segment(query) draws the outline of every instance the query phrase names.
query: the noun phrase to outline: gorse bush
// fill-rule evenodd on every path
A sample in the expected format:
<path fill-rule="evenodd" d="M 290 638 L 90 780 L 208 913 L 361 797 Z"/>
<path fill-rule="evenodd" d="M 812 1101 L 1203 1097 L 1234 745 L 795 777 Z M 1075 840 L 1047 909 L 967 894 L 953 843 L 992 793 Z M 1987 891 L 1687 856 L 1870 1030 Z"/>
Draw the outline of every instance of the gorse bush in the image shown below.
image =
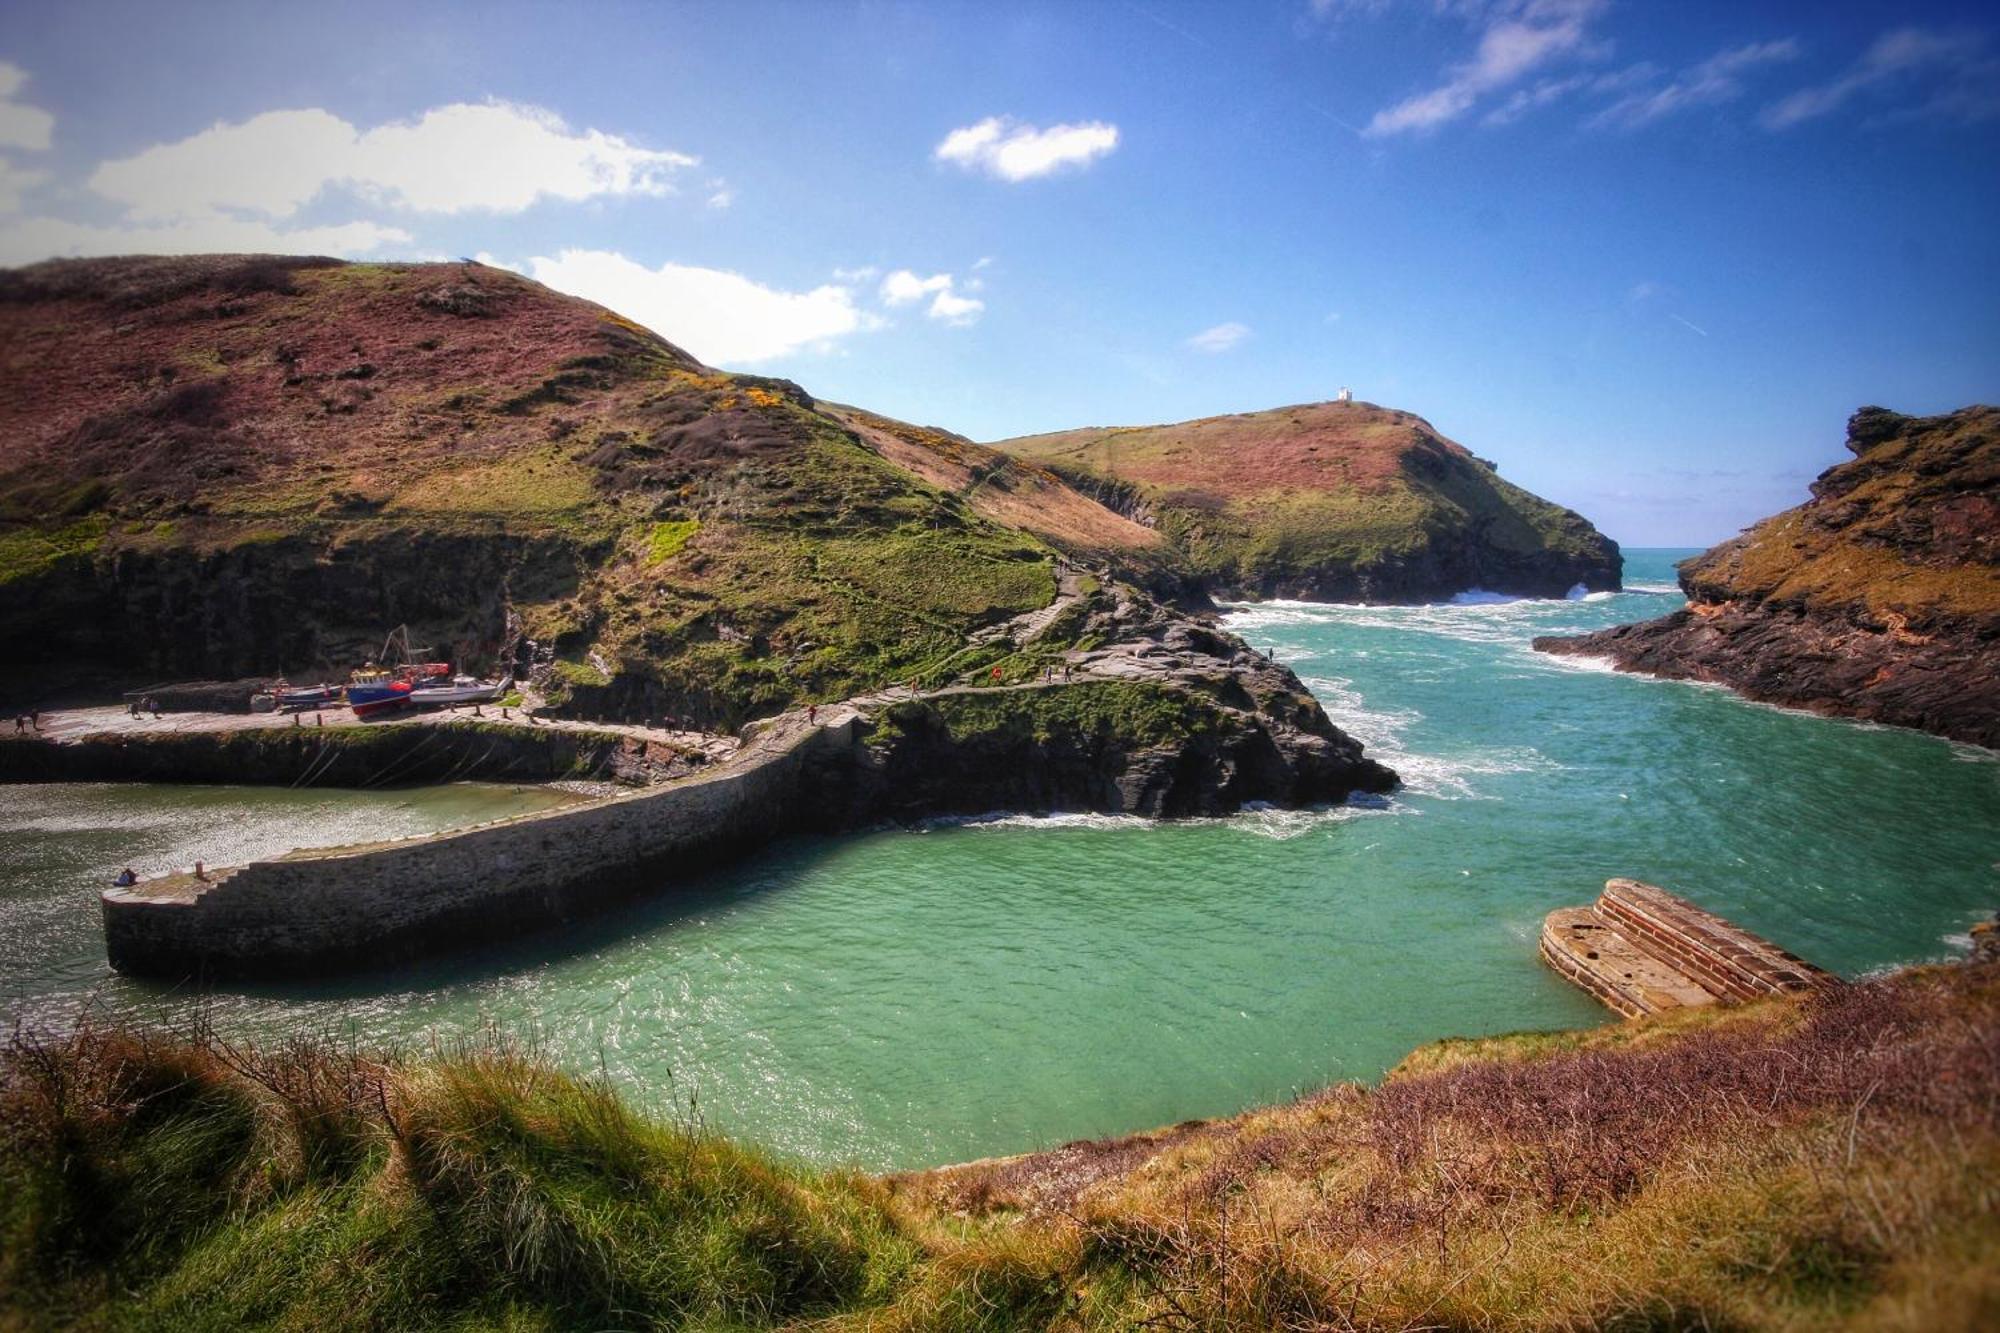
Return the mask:
<path fill-rule="evenodd" d="M 2000 975 L 1989 966 L 1912 972 L 1804 1003 L 1785 1001 L 1583 1032 L 1446 1043 L 1417 1054 L 1375 1091 L 1348 1084 L 1240 1117 L 889 1179 L 787 1167 L 705 1131 L 690 1114 L 666 1122 L 635 1115 L 604 1082 L 563 1076 L 530 1052 L 506 1047 L 387 1059 L 309 1039 L 245 1049 L 202 1031 L 170 1038 L 87 1022 L 63 1037 L 18 1035 L 0 1058 L 0 1327 L 722 1328 L 805 1327 L 852 1330 L 1406 1328 L 1987 1328 L 2000 1316 Z"/>

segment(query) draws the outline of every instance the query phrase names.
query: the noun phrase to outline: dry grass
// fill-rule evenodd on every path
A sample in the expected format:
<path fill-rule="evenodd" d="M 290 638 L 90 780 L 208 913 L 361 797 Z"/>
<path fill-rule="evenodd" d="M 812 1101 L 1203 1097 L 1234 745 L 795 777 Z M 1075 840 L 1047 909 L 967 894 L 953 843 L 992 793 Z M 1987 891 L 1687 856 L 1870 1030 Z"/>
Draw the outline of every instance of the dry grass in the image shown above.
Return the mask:
<path fill-rule="evenodd" d="M 520 1050 L 436 1052 L 423 1061 L 380 1059 L 315 1041 L 247 1051 L 205 1032 L 169 1039 L 87 1025 L 61 1039 L 16 1038 L 0 1065 L 0 1325 L 633 1327 L 1389 1329 L 1975 1329 L 2000 1318 L 2000 974 L 1991 965 L 1912 972 L 1806 1002 L 1778 1001 L 1687 1021 L 1448 1044 L 1415 1058 L 1374 1091 L 1347 1084 L 1246 1116 L 881 1181 L 785 1167 L 715 1138 L 686 1117 L 666 1125 L 635 1118 L 603 1085 L 563 1077 Z"/>

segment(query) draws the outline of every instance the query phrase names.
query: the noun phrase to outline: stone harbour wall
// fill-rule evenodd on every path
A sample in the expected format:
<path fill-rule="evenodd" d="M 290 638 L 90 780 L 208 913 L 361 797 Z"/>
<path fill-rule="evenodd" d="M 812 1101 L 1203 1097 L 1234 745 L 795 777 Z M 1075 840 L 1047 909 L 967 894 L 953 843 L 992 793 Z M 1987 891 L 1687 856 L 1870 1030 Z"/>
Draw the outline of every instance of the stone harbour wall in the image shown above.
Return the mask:
<path fill-rule="evenodd" d="M 858 719 L 851 715 L 817 726 L 777 726 L 750 742 L 736 759 L 716 771 L 661 788 L 433 835 L 375 845 L 302 851 L 195 879 L 184 874 L 102 894 L 107 950 L 112 965 L 122 972 L 165 977 L 271 977 L 385 965 L 444 947 L 497 938 L 570 918 L 642 889 L 656 890 L 663 875 L 690 871 L 731 850 L 815 825 L 814 794 L 830 763 L 837 767 L 855 751 Z"/>

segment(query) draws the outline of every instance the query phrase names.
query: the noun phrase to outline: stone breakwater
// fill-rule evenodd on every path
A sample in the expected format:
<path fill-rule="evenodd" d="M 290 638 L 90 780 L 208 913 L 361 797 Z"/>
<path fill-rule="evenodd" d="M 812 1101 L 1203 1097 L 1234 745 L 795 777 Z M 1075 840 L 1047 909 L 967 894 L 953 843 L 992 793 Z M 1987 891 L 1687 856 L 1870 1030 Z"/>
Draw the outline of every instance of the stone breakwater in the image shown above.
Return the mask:
<path fill-rule="evenodd" d="M 248 865 L 154 879 L 102 895 L 108 958 L 121 971 L 167 977 L 287 976 L 377 966 L 570 919 L 619 900 L 669 887 L 692 869 L 789 834 L 839 831 L 893 818 L 998 809 L 1072 809 L 1166 815 L 1228 812 L 1257 799 L 1307 805 L 1392 788 L 1396 778 L 1300 701 L 1285 715 L 1279 698 L 1217 697 L 1173 676 L 1185 653 L 1091 662 L 1095 675 L 1079 681 L 875 696 L 755 725 L 733 755 L 697 773 L 650 789 L 435 835 L 380 844 L 302 851 Z M 1296 682 L 1284 669 L 1267 663 L 1252 681 Z"/>
<path fill-rule="evenodd" d="M 104 892 L 102 901 L 108 960 L 121 971 L 159 976 L 251 977 L 368 967 L 568 919 L 650 885 L 661 873 L 683 872 L 782 829 L 814 827 L 820 762 L 850 749 L 858 717 L 851 712 L 817 727 L 790 721 L 771 728 L 718 770 L 657 788 L 433 835 L 378 844 L 304 851 L 196 877 L 183 873 Z"/>

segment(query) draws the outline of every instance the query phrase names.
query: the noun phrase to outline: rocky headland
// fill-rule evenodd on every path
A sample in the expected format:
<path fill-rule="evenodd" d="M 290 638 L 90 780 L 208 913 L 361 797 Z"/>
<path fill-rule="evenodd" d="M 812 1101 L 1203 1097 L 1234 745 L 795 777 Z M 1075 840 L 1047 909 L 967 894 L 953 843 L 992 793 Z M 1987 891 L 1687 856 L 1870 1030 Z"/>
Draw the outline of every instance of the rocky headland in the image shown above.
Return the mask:
<path fill-rule="evenodd" d="M 1561 597 L 1579 585 L 1590 591 L 1618 589 L 1623 565 L 1617 546 L 1580 516 L 1501 479 L 1496 469 L 1413 414 L 1358 401 L 1307 404 L 1159 426 L 1083 429 L 998 441 L 997 448 L 1045 467 L 1162 535 L 1170 565 L 1200 587 L 1222 597 L 1384 602 L 1433 602 L 1473 588 L 1521 596 Z"/>
<path fill-rule="evenodd" d="M 1863 407 L 1849 421 L 1847 447 L 1856 457 L 1826 470 L 1812 485 L 1812 498 L 1683 564 L 1679 572 L 1688 607 L 1660 619 L 1576 637 L 1536 639 L 1538 651 L 1609 658 L 1621 670 L 1724 684 L 1752 699 L 1923 730 L 1955 740 L 2000 749 L 2000 407 L 1976 406 L 1933 417 L 1909 417 L 1878 407 Z"/>

